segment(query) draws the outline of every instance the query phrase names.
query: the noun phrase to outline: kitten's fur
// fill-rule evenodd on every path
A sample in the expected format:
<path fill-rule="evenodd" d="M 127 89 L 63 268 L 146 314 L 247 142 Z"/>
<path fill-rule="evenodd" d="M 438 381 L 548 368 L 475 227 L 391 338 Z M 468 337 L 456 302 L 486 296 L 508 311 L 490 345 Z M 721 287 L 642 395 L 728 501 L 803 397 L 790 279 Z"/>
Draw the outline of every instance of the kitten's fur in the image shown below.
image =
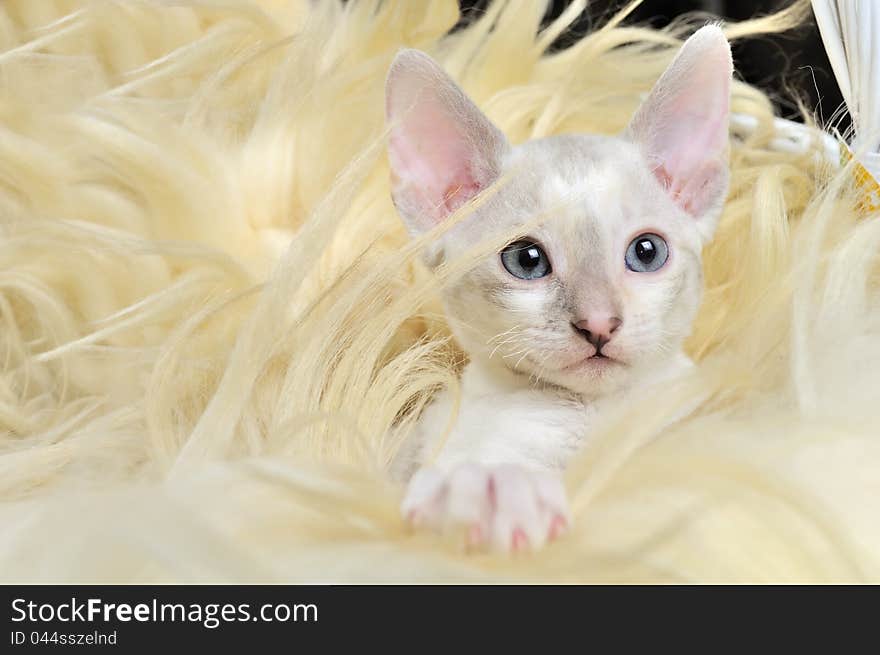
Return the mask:
<path fill-rule="evenodd" d="M 415 50 L 402 51 L 392 64 L 387 83 L 387 113 L 391 131 L 389 149 L 395 203 L 411 234 L 427 231 L 503 176 L 503 182 L 471 215 L 444 234 L 425 254 L 429 266 L 457 256 L 489 233 L 516 232 L 538 216 L 547 215 L 527 236 L 542 245 L 552 265 L 552 274 L 538 280 L 520 280 L 505 270 L 497 254 L 484 260 L 443 293 L 451 329 L 471 359 L 462 377 L 462 398 L 456 425 L 444 444 L 437 443 L 452 409 L 452 396 L 442 393 L 426 410 L 405 455 L 412 467 L 423 466 L 410 481 L 402 510 L 411 522 L 436 529 L 465 528 L 472 545 L 490 545 L 505 550 L 539 546 L 563 530 L 569 517 L 559 473 L 584 438 L 602 404 L 638 386 L 654 383 L 690 364 L 681 349 L 701 300 L 701 248 L 712 235 L 726 192 L 729 91 L 732 69 L 729 45 L 718 26 L 706 26 L 690 37 L 621 136 L 561 136 L 531 141 L 514 147 L 430 58 Z M 666 265 L 651 274 L 627 270 L 623 256 L 631 240 L 645 232 L 662 235 L 669 247 Z M 614 319 L 623 320 L 601 352 L 611 359 L 590 358 L 597 350 L 573 324 Z"/>

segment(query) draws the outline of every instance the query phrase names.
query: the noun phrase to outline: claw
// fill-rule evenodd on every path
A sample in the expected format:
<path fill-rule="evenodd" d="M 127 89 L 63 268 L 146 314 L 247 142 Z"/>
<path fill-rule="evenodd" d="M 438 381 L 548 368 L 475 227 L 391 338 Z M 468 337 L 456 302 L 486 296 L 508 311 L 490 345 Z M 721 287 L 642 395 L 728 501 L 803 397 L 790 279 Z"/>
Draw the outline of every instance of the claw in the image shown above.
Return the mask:
<path fill-rule="evenodd" d="M 512 538 L 512 551 L 517 552 L 528 549 L 529 545 L 529 541 L 527 536 L 523 529 L 518 527 L 513 531 Z"/>
<path fill-rule="evenodd" d="M 552 541 L 556 539 L 567 531 L 568 527 L 566 519 L 562 515 L 556 514 L 551 522 L 548 533 L 548 540 Z"/>

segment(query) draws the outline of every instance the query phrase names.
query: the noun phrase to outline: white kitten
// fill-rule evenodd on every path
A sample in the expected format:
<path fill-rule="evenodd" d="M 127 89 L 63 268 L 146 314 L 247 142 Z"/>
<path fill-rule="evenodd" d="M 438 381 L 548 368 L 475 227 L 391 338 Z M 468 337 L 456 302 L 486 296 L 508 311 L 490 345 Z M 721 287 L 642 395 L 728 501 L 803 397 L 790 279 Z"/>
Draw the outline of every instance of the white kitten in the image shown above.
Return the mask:
<path fill-rule="evenodd" d="M 422 466 L 410 480 L 402 511 L 413 524 L 438 530 L 465 529 L 473 546 L 489 545 L 502 550 L 539 547 L 564 529 L 570 519 L 560 473 L 588 433 L 592 419 L 607 400 L 674 374 L 689 363 L 681 350 L 701 298 L 701 248 L 713 233 L 726 194 L 729 91 L 732 69 L 729 45 L 718 26 L 706 26 L 690 37 L 620 137 L 562 135 L 513 146 L 428 56 L 412 49 L 401 52 L 392 64 L 387 83 L 387 114 L 390 127 L 389 151 L 395 203 L 411 234 L 424 233 L 504 175 L 504 181 L 479 207 L 430 246 L 424 260 L 431 266 L 454 258 L 490 234 L 527 233 L 444 289 L 444 305 L 454 334 L 471 359 L 463 374 L 461 404 L 454 428 L 445 443 L 437 443 L 452 411 L 453 397 L 444 392 L 428 407 L 397 465 L 409 471 Z"/>

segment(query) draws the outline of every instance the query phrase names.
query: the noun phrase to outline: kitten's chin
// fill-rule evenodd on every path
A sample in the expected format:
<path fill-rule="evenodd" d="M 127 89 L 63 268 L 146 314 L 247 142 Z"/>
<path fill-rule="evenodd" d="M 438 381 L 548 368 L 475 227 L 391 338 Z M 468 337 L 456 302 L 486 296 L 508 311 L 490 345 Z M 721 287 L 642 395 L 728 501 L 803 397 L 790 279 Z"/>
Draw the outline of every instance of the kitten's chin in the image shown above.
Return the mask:
<path fill-rule="evenodd" d="M 556 370 L 543 369 L 540 376 L 544 381 L 580 394 L 593 396 L 602 395 L 616 391 L 625 385 L 629 372 L 629 365 L 619 360 L 602 356 L 593 356 L 584 358 Z"/>

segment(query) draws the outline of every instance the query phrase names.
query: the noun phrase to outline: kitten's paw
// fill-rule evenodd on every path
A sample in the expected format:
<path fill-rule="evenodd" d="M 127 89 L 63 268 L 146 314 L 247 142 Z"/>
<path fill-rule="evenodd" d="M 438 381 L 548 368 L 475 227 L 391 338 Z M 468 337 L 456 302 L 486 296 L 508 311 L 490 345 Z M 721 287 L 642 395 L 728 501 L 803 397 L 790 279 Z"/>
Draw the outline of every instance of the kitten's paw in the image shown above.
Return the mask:
<path fill-rule="evenodd" d="M 481 549 L 487 547 L 506 552 L 537 549 L 561 535 L 568 528 L 569 516 L 566 496 L 561 477 L 550 473 L 534 471 L 513 465 L 488 466 L 475 464 L 463 464 L 447 472 L 432 468 L 423 468 L 411 479 L 401 509 L 404 518 L 414 527 L 430 529 L 439 532 L 464 531 L 468 547 Z"/>

